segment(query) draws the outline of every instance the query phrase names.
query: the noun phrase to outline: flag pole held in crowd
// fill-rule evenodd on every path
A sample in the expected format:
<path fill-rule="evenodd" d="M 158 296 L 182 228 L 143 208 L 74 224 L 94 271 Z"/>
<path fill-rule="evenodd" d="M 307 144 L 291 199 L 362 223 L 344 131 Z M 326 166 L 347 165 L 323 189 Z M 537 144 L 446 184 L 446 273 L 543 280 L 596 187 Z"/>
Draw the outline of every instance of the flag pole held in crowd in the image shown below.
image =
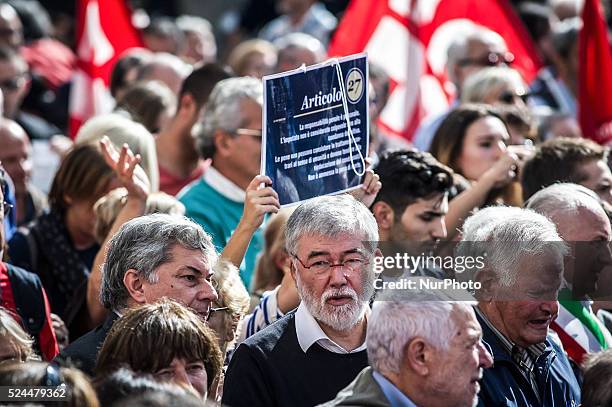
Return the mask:
<path fill-rule="evenodd" d="M 365 171 L 365 157 L 367 157 L 369 140 L 368 81 L 367 56 L 362 53 L 286 72 L 264 77 L 264 95 L 261 173 L 270 176 L 282 206 L 294 204 L 319 196 L 333 194 L 358 188 Z"/>

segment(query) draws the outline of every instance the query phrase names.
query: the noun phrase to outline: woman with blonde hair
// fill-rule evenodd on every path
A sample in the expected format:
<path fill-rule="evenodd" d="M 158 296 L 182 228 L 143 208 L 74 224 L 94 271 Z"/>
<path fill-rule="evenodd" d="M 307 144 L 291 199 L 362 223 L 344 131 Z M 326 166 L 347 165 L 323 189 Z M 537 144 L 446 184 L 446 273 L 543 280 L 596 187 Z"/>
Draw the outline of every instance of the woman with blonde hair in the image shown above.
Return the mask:
<path fill-rule="evenodd" d="M 140 165 L 148 176 L 152 191 L 157 191 L 159 188 L 159 172 L 155 142 L 153 135 L 141 124 L 129 119 L 122 115 L 115 113 L 93 117 L 85 122 L 77 134 L 75 141 L 76 145 L 85 144 L 91 144 L 96 145 L 105 135 L 117 148 L 121 148 L 126 143 L 134 155 L 141 155 Z"/>
<path fill-rule="evenodd" d="M 34 341 L 21 327 L 13 317 L 9 313 L 6 309 L 0 307 L 0 365 L 9 362 L 24 362 L 32 360 L 39 360 L 33 349 Z"/>

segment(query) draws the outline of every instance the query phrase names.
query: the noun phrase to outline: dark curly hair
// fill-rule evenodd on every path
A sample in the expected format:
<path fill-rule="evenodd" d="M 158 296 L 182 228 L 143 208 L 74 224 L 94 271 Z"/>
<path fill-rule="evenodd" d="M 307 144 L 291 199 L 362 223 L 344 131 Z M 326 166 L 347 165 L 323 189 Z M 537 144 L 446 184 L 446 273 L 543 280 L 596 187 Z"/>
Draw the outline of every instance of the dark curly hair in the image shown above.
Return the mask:
<path fill-rule="evenodd" d="M 382 187 L 374 202 L 383 201 L 390 205 L 396 213 L 403 213 L 406 207 L 412 204 L 421 198 L 427 198 L 435 194 L 450 192 L 453 185 L 453 170 L 437 161 L 431 154 L 414 150 L 399 150 L 387 152 L 382 156 L 375 170 L 380 177 Z"/>

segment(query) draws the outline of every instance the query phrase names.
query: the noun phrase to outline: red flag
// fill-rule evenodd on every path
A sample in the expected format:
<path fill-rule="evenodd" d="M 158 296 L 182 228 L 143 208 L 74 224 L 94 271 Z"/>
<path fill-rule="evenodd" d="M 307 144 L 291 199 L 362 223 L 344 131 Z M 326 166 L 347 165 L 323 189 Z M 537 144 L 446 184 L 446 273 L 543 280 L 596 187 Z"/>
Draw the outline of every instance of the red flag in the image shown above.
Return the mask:
<path fill-rule="evenodd" d="M 457 34 L 457 30 L 472 25 L 480 25 L 499 33 L 504 39 L 509 49 L 515 56 L 513 67 L 520 71 L 526 81 L 531 82 L 540 67 L 539 58 L 528 34 L 506 0 L 352 0 L 331 43 L 329 52 L 330 56 L 338 56 L 367 51 L 370 60 L 384 68 L 391 79 L 391 94 L 388 103 L 380 117 L 381 124 L 387 131 L 410 139 L 423 117 L 446 110 L 453 96 L 446 77 L 446 50 L 453 36 Z"/>
<path fill-rule="evenodd" d="M 584 136 L 602 144 L 611 144 L 612 138 L 612 57 L 608 40 L 606 27 L 601 7 L 599 0 L 586 0 L 582 14 L 583 24 L 579 37 L 579 79 L 578 118 Z"/>
<path fill-rule="evenodd" d="M 70 133 L 73 138 L 81 124 L 92 116 L 110 112 L 113 106 L 112 99 L 108 90 L 111 72 L 114 65 L 123 52 L 130 48 L 143 46 L 138 33 L 131 23 L 131 13 L 123 0 L 78 0 L 76 33 L 77 37 L 77 69 L 73 76 L 70 98 Z"/>

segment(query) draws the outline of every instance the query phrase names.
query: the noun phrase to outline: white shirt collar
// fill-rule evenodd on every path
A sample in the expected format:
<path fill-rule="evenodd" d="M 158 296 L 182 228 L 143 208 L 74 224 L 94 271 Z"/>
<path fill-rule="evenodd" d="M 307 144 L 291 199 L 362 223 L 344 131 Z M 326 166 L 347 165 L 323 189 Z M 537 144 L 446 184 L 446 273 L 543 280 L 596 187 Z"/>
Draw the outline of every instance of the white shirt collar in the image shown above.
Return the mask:
<path fill-rule="evenodd" d="M 347 351 L 328 337 L 323 331 L 318 323 L 308 310 L 305 305 L 301 302 L 295 314 L 295 324 L 298 343 L 305 354 L 314 343 L 316 343 L 327 350 L 334 353 L 345 354 L 360 352 L 366 349 L 366 342 L 365 342 L 357 348 L 351 351 Z M 369 306 L 366 312 L 366 319 L 370 312 Z"/>
<path fill-rule="evenodd" d="M 205 172 L 202 179 L 210 186 L 226 198 L 236 202 L 244 202 L 246 194 L 244 190 L 228 179 L 212 166 L 210 166 Z"/>

